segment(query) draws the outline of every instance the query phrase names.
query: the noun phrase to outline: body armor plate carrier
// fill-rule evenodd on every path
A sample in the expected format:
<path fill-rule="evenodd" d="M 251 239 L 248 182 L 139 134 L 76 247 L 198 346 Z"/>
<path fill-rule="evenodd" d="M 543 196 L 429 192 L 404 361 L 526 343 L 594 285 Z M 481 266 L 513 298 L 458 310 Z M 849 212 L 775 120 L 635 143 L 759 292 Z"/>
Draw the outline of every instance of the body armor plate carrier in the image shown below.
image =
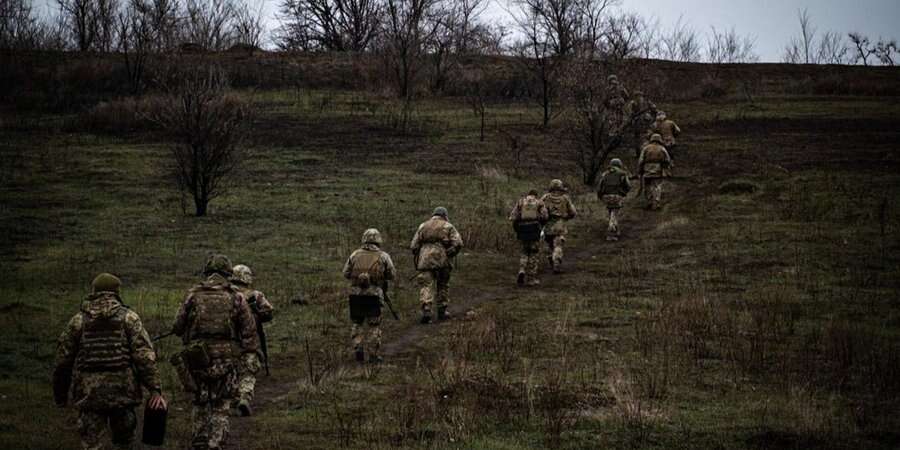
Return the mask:
<path fill-rule="evenodd" d="M 84 314 L 84 318 L 79 356 L 77 362 L 78 370 L 86 372 L 111 372 L 125 370 L 131 366 L 131 361 L 128 338 L 125 329 L 125 317 L 128 309 L 120 308 L 114 315 L 107 317 L 94 317 L 89 314 Z"/>
<path fill-rule="evenodd" d="M 193 322 L 191 337 L 197 339 L 215 339 L 230 340 L 236 337 L 232 322 L 232 315 L 236 301 L 234 295 L 227 286 L 213 286 L 203 285 L 193 291 Z"/>

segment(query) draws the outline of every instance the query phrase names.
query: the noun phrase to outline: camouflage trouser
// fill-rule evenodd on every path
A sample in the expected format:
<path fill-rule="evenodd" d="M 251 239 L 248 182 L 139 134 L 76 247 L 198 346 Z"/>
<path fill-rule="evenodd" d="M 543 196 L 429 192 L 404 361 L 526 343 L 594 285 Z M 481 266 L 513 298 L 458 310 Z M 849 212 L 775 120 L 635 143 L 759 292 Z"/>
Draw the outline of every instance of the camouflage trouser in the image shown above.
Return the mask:
<path fill-rule="evenodd" d="M 548 246 L 550 253 L 549 259 L 554 270 L 558 270 L 563 258 L 563 249 L 566 239 L 565 235 L 545 235 L 545 240 Z"/>
<path fill-rule="evenodd" d="M 198 390 L 195 394 L 192 411 L 192 449 L 222 449 L 228 434 L 230 405 L 237 391 L 238 377 L 238 371 L 232 366 L 222 377 L 211 379 L 205 379 L 198 382 Z"/>
<path fill-rule="evenodd" d="M 519 260 L 519 271 L 524 272 L 529 280 L 537 278 L 539 267 L 540 240 L 535 241 L 521 241 L 522 247 L 521 254 Z"/>
<path fill-rule="evenodd" d="M 249 402 L 253 399 L 256 381 L 256 375 L 261 368 L 261 364 L 259 356 L 251 353 L 247 353 L 242 358 L 240 373 L 240 378 L 238 384 L 238 400 Z"/>
<path fill-rule="evenodd" d="M 644 195 L 650 207 L 655 209 L 660 207 L 661 201 L 663 178 L 645 178 Z"/>
<path fill-rule="evenodd" d="M 423 312 L 428 313 L 432 312 L 432 306 L 436 301 L 438 309 L 446 309 L 449 303 L 449 288 L 451 268 L 443 268 L 434 270 L 420 271 L 417 277 L 417 281 L 420 287 L 420 301 Z"/>
<path fill-rule="evenodd" d="M 118 408 L 104 411 L 84 410 L 79 411 L 78 424 L 82 450 L 98 450 L 104 447 L 102 442 L 108 429 L 111 434 L 111 439 L 115 449 L 130 449 L 133 444 L 137 422 L 134 408 Z"/>
<path fill-rule="evenodd" d="M 355 351 L 359 351 L 368 350 L 369 356 L 378 356 L 381 345 L 382 337 L 382 332 L 380 327 L 381 319 L 381 315 L 370 317 L 365 320 L 368 327 L 368 337 L 363 329 L 364 327 L 363 321 L 353 323 L 351 329 L 351 341 Z"/>
<path fill-rule="evenodd" d="M 620 233 L 618 226 L 618 214 L 621 209 L 615 208 L 608 208 L 609 219 L 608 220 L 607 236 L 612 237 L 619 237 Z"/>

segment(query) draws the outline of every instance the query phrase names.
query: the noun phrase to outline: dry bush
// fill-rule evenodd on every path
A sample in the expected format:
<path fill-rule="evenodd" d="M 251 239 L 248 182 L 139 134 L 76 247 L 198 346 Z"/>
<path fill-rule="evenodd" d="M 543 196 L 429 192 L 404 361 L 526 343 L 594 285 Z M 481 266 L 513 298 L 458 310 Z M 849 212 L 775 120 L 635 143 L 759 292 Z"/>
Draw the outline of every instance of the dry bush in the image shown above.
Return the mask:
<path fill-rule="evenodd" d="M 155 129 L 156 125 L 149 118 L 157 114 L 162 109 L 164 99 L 158 96 L 146 96 L 142 97 L 128 97 L 99 103 L 78 116 L 69 124 L 69 128 L 82 132 L 119 134 L 123 133 Z"/>
<path fill-rule="evenodd" d="M 628 433 L 633 445 L 639 446 L 646 441 L 653 427 L 658 423 L 665 419 L 665 414 L 658 400 L 647 393 L 633 370 L 619 368 L 611 372 L 606 383 L 615 402 L 615 416 Z"/>

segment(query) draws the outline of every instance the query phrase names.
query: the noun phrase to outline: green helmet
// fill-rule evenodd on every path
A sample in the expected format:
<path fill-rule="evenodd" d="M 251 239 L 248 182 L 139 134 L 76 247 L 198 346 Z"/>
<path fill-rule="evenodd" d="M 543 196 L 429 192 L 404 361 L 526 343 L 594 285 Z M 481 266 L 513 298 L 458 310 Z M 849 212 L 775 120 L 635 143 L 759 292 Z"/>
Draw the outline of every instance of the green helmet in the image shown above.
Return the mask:
<path fill-rule="evenodd" d="M 554 179 L 550 181 L 549 190 L 552 191 L 565 191 L 565 189 L 563 181 L 559 179 Z"/>
<path fill-rule="evenodd" d="M 232 264 L 228 257 L 222 254 L 211 254 L 208 258 L 203 271 L 204 275 L 211 275 L 214 273 L 218 273 L 226 277 L 230 277 L 232 273 Z"/>
<path fill-rule="evenodd" d="M 369 229 L 365 230 L 362 236 L 362 244 L 374 244 L 380 246 L 382 245 L 383 241 L 381 234 L 378 230 L 374 228 Z"/>
<path fill-rule="evenodd" d="M 252 285 L 253 279 L 253 274 L 251 270 L 248 266 L 239 264 L 232 268 L 232 276 L 230 277 L 230 281 L 242 284 L 248 286 Z"/>
<path fill-rule="evenodd" d="M 444 207 L 438 206 L 440 207 L 435 208 L 434 213 L 433 211 L 433 216 L 440 216 L 445 218 L 446 220 L 448 217 L 448 210 Z"/>
<path fill-rule="evenodd" d="M 661 134 L 655 133 L 650 137 L 650 142 L 662 145 L 664 144 Z"/>
<path fill-rule="evenodd" d="M 618 158 L 613 158 L 610 162 L 610 166 L 613 167 L 621 168 L 624 166 L 623 165 L 622 161 Z"/>
<path fill-rule="evenodd" d="M 112 274 L 106 273 L 100 273 L 92 282 L 93 293 L 106 292 L 112 292 L 117 294 L 120 292 L 121 280 Z"/>
<path fill-rule="evenodd" d="M 613 74 L 607 77 L 607 83 L 610 84 L 617 84 L 619 81 L 617 76 Z"/>

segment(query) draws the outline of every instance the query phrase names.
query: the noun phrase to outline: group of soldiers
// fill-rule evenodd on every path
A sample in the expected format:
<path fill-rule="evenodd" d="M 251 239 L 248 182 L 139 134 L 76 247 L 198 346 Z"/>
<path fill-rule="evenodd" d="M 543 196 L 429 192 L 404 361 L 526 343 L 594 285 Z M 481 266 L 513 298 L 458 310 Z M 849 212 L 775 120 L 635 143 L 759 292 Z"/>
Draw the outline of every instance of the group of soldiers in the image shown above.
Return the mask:
<path fill-rule="evenodd" d="M 180 306 L 170 333 L 181 337 L 184 348 L 170 359 L 183 387 L 192 397 L 192 449 L 222 449 L 228 433 L 230 412 L 233 407 L 242 416 L 252 415 L 251 403 L 262 359 L 269 371 L 263 324 L 272 320 L 274 309 L 263 293 L 253 288 L 253 272 L 245 265 L 233 265 L 226 256 L 218 254 L 209 256 L 203 272 L 204 280 L 190 289 Z M 121 301 L 121 280 L 105 272 L 93 279 L 92 290 L 59 338 L 53 381 L 54 399 L 59 406 L 73 405 L 79 412 L 78 425 L 83 449 L 100 449 L 107 430 L 115 448 L 132 448 L 137 424 L 135 409 L 142 401 L 142 389 L 150 393 L 146 410 L 167 410 L 152 340 L 137 314 Z M 375 228 L 364 230 L 360 247 L 349 256 L 341 272 L 350 283 L 351 344 L 356 362 L 380 363 L 382 307 L 386 307 L 396 316 L 389 298 L 389 286 L 396 276 L 396 269 L 389 254 L 382 250 L 384 239 Z M 562 180 L 553 179 L 545 195 L 533 190 L 517 201 L 509 215 L 522 249 L 516 283 L 525 288 L 539 285 L 540 250 L 546 245 L 548 262 L 554 273 L 561 273 L 568 222 L 578 214 Z M 461 235 L 450 221 L 447 208 L 437 206 L 429 219 L 419 225 L 409 246 L 414 257 L 421 312 L 420 324 L 449 320 L 449 288 L 456 257 L 463 247 Z M 638 91 L 632 100 L 614 77 L 609 80 L 612 101 L 646 125 L 646 134 L 634 132 L 639 145 L 637 173 L 649 210 L 660 209 L 663 181 L 670 176 L 677 137 L 681 130 Z M 631 176 L 619 158 L 612 159 L 600 179 L 596 193 L 608 211 L 607 241 L 616 241 L 620 236 L 618 216 L 632 187 Z"/>

